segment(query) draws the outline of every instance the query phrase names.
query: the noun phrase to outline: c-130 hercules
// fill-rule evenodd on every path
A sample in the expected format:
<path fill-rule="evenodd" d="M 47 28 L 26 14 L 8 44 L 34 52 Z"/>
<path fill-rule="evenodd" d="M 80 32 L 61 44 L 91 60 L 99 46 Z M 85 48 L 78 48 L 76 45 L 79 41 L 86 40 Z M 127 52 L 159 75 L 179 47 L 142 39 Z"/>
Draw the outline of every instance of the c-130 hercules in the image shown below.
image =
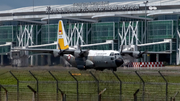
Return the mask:
<path fill-rule="evenodd" d="M 82 50 L 80 46 L 76 47 L 78 48 L 73 47 L 69 47 L 68 42 L 67 44 L 66 33 L 64 27 L 63 22 L 60 20 L 58 24 L 57 41 L 57 48 L 55 49 L 29 49 L 31 48 L 23 49 L 14 49 L 12 50 L 17 50 L 30 51 L 40 53 L 50 53 L 54 55 L 54 57 L 62 56 L 65 60 L 69 62 L 72 66 L 77 68 L 81 70 L 92 69 L 100 70 L 109 69 L 115 71 L 117 70 L 117 67 L 121 66 L 124 62 L 122 57 L 121 54 L 127 54 L 121 51 L 121 53 L 119 51 L 111 50 Z M 130 53 L 126 53 L 128 54 Z M 133 51 L 132 52 L 133 54 Z"/>

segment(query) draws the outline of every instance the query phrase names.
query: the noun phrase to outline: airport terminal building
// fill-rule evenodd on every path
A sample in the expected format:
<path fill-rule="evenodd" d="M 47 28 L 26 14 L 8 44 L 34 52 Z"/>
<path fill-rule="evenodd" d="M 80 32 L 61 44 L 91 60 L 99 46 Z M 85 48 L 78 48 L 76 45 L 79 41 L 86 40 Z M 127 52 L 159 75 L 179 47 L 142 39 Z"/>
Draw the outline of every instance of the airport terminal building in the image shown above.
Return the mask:
<path fill-rule="evenodd" d="M 54 5 L 36 6 L 26 7 L 3 11 L 0 11 L 0 52 L 1 56 L 0 60 L 2 65 L 8 65 L 12 63 L 9 54 L 11 54 L 11 48 L 16 47 L 29 48 L 47 48 L 51 49 L 56 47 L 58 21 L 63 20 L 67 35 L 67 39 L 70 46 L 78 45 L 79 44 L 83 45 L 87 45 L 86 49 L 105 50 L 120 50 L 121 45 L 137 50 L 148 51 L 148 54 L 145 54 L 144 59 L 139 59 L 139 61 L 156 62 L 160 61 L 165 62 L 168 64 L 180 64 L 180 44 L 179 40 L 180 36 L 180 2 L 177 0 L 172 1 L 168 0 L 152 0 L 150 1 L 140 1 L 118 2 L 106 2 L 108 1 L 97 2 L 77 3 L 65 5 Z M 57 57 L 55 58 L 48 54 L 35 54 L 25 57 L 26 52 L 21 54 L 21 51 L 18 55 L 29 59 L 26 62 L 30 65 L 48 65 L 59 64 L 61 58 Z M 25 60 L 23 58 L 18 62 L 22 62 Z"/>

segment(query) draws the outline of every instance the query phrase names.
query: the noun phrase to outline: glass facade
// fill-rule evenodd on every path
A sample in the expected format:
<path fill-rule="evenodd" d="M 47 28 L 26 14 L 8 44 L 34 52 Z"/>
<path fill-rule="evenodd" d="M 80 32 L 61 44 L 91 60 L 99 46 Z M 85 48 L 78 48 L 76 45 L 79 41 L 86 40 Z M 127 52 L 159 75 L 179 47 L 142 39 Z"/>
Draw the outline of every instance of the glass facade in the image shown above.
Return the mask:
<path fill-rule="evenodd" d="M 119 30 L 119 34 L 120 32 L 122 36 L 123 34 L 125 36 L 126 33 L 126 40 L 133 40 L 133 44 L 136 44 L 136 38 L 133 34 L 133 30 L 135 32 L 136 30 L 137 37 L 139 41 L 137 42 L 140 44 L 142 40 L 141 39 L 141 35 L 143 34 L 144 30 L 144 22 L 142 21 L 132 21 L 128 22 L 130 21 L 126 22 L 122 21 L 123 22 L 119 22 L 118 25 L 117 31 Z M 127 41 L 126 45 L 127 44 L 131 44 L 131 41 Z M 116 35 L 117 36 L 119 37 L 120 36 Z M 119 41 L 121 41 L 120 38 Z M 118 32 L 115 33 L 117 33 L 118 35 Z M 136 28 L 137 26 L 137 30 Z M 124 43 L 123 45 L 125 45 Z"/>
<path fill-rule="evenodd" d="M 82 49 L 86 49 L 97 50 L 111 50 L 112 48 L 112 44 L 108 44 L 104 45 L 94 46 L 90 46 Z"/>
<path fill-rule="evenodd" d="M 165 51 L 170 51 L 170 43 L 165 43 L 163 44 L 159 44 L 146 46 L 142 46 L 141 45 L 140 50 L 148 51 L 158 52 L 162 51 L 160 52 Z"/>
<path fill-rule="evenodd" d="M 102 22 L 104 23 L 93 23 L 92 26 L 91 41 L 92 45 L 94 43 L 99 43 L 106 42 L 106 40 L 113 40 L 114 39 L 115 31 L 114 33 L 115 29 L 115 24 L 112 22 L 106 22 L 108 23 Z"/>
<path fill-rule="evenodd" d="M 6 44 L 6 42 L 12 42 L 13 40 L 13 35 L 12 37 L 13 31 L 13 26 L 0 26 L 0 44 Z M 0 54 L 4 54 L 10 52 L 11 46 L 1 46 L 0 49 Z"/>
<path fill-rule="evenodd" d="M 171 20 L 161 20 L 159 21 L 149 21 L 148 23 L 147 38 L 147 42 L 150 43 L 164 41 L 164 39 L 172 39 L 172 51 L 176 51 L 177 47 L 177 42 L 176 44 L 177 36 L 176 38 L 177 34 L 177 30 L 176 30 L 178 26 L 177 25 L 177 21 Z M 148 46 L 144 46 L 140 48 L 143 50 L 145 50 L 157 52 L 164 52 L 162 51 L 170 52 L 170 43 L 163 43 L 165 44 L 160 44 Z M 173 59 L 176 58 L 176 55 L 172 55 L 172 62 L 174 62 L 175 63 Z"/>
<path fill-rule="evenodd" d="M 12 38 L 12 32 L 13 34 L 12 27 L 14 26 L 0 26 L 0 44 L 5 44 L 7 42 L 12 42 L 13 41 Z"/>
<path fill-rule="evenodd" d="M 52 24 L 48 25 L 42 25 L 41 38 L 41 44 L 54 43 L 56 40 L 57 42 L 57 29 L 58 31 L 57 27 L 58 29 L 58 24 Z"/>
<path fill-rule="evenodd" d="M 11 48 L 11 46 L 1 46 L 0 49 L 0 54 L 4 53 L 3 54 L 10 52 Z"/>
<path fill-rule="evenodd" d="M 91 23 L 68 23 L 65 25 L 65 29 L 68 39 L 69 37 L 70 42 L 70 46 L 76 45 L 78 40 L 79 43 L 77 44 L 90 44 L 91 42 L 91 37 L 90 35 L 92 34 L 88 34 L 92 31 L 90 29 L 91 27 Z M 81 36 L 82 37 L 82 41 L 80 37 L 77 36 Z"/>
<path fill-rule="evenodd" d="M 164 21 L 154 21 L 148 22 L 147 37 L 147 42 L 150 43 L 155 42 L 164 41 L 164 39 L 170 39 L 174 38 L 174 23 L 176 23 L 172 20 L 168 20 Z"/>

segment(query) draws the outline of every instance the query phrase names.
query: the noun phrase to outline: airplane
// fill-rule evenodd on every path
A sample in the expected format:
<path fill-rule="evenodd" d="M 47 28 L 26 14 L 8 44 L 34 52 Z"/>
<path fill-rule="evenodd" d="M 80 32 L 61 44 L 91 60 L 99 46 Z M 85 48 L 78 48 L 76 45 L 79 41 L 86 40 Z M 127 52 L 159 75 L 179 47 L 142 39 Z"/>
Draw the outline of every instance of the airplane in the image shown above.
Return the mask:
<path fill-rule="evenodd" d="M 147 54 L 149 52 L 147 51 L 142 51 L 138 50 L 140 51 L 135 51 L 133 46 L 131 46 L 127 48 L 123 48 L 123 44 L 121 47 L 120 53 L 123 58 L 124 62 L 122 66 L 127 66 L 125 67 L 132 66 L 132 64 L 135 60 L 136 59 L 144 58 L 143 55 L 143 54 Z"/>
<path fill-rule="evenodd" d="M 147 51 L 143 51 L 143 52 L 139 50 L 140 51 L 133 51 L 133 49 L 132 48 L 128 49 L 124 49 L 123 51 L 123 46 L 122 44 L 120 53 L 122 56 L 127 55 L 128 55 L 136 59 L 143 58 L 143 54 L 149 53 Z"/>
<path fill-rule="evenodd" d="M 81 70 L 91 69 L 102 70 L 107 69 L 115 71 L 117 70 L 117 67 L 121 66 L 124 62 L 122 56 L 120 55 L 125 54 L 131 54 L 129 53 L 125 53 L 121 51 L 121 52 L 113 50 L 82 50 L 80 45 L 77 47 L 69 47 L 68 42 L 67 44 L 66 34 L 62 20 L 61 19 L 58 23 L 57 41 L 57 48 L 55 49 L 38 49 L 24 48 L 26 49 L 21 48 L 17 49 L 18 48 L 12 48 L 12 50 L 16 50 L 29 51 L 40 53 L 50 53 L 54 55 L 54 57 L 60 56 L 62 57 L 74 67 Z"/>

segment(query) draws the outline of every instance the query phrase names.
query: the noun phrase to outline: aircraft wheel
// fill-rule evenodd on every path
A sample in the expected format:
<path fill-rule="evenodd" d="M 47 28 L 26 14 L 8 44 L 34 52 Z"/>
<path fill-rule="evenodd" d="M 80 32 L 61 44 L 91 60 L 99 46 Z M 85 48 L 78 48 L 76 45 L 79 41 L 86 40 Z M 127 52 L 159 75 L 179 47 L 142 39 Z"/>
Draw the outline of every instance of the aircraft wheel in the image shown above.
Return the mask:
<path fill-rule="evenodd" d="M 117 68 L 113 68 L 113 71 L 117 71 Z"/>
<path fill-rule="evenodd" d="M 103 71 L 105 69 L 100 69 L 100 71 Z"/>

